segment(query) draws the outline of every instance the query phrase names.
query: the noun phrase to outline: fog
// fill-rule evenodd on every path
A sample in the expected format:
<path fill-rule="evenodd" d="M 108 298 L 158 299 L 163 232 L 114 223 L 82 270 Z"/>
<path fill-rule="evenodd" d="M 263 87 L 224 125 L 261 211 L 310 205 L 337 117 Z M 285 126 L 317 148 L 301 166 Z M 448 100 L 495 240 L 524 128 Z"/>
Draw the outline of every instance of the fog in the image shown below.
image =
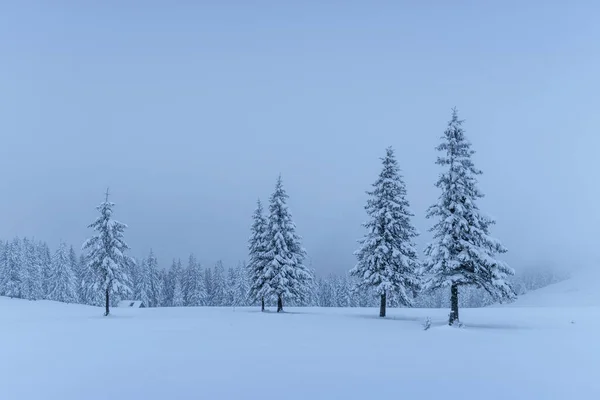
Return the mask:
<path fill-rule="evenodd" d="M 510 249 L 504 258 L 516 269 L 534 266 L 573 267 L 596 264 L 600 217 L 597 205 L 600 144 L 598 102 L 600 63 L 598 5 L 537 2 L 524 3 L 407 5 L 403 2 L 301 2 L 198 2 L 194 5 L 162 2 L 105 2 L 93 5 L 71 2 L 23 1 L 0 4 L 2 71 L 0 75 L 0 167 L 3 185 L 0 200 L 0 239 L 31 235 L 55 245 L 62 239 L 78 247 L 92 232 L 85 227 L 93 221 L 106 188 L 110 187 L 116 218 L 130 226 L 125 235 L 134 256 L 145 256 L 152 247 L 163 266 L 192 252 L 206 265 L 221 259 L 228 266 L 246 258 L 251 215 L 258 197 L 266 202 L 281 172 L 296 224 L 316 273 L 341 272 L 353 267 L 357 239 L 363 234 L 365 192 L 376 179 L 385 147 L 393 145 L 405 177 L 421 250 L 430 237 L 425 211 L 438 198 L 435 149 L 455 105 L 473 145 L 484 198 L 479 208 L 498 219 L 492 233 Z"/>

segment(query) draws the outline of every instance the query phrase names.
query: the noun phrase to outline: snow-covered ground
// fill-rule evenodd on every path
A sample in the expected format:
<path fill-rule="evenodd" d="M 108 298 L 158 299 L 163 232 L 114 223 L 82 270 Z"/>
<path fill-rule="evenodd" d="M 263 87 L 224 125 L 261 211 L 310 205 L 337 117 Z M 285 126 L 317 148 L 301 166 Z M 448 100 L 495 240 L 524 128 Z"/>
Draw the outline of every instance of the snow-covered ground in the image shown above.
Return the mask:
<path fill-rule="evenodd" d="M 30 399 L 92 400 L 213 399 L 478 399 L 600 399 L 600 302 L 575 305 L 569 300 L 575 291 L 562 291 L 558 285 L 559 295 L 552 296 L 552 288 L 543 289 L 557 302 L 562 295 L 565 306 L 543 307 L 543 291 L 526 296 L 513 306 L 462 310 L 461 319 L 467 327 L 460 329 L 445 326 L 447 310 L 413 309 L 389 309 L 389 318 L 378 319 L 376 309 L 289 309 L 286 314 L 261 313 L 256 309 L 208 308 L 114 309 L 112 317 L 104 318 L 99 308 L 42 301 L 36 302 L 0 298 L 0 398 L 9 400 Z M 424 331 L 421 325 L 427 316 L 434 322 L 430 330 Z"/>

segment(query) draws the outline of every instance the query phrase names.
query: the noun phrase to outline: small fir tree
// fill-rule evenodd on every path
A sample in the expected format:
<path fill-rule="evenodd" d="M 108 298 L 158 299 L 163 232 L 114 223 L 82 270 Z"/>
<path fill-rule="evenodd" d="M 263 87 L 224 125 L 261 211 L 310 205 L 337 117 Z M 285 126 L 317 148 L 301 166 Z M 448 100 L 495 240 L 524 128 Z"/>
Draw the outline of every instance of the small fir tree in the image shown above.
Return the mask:
<path fill-rule="evenodd" d="M 126 273 L 127 263 L 131 258 L 125 254 L 129 247 L 125 242 L 123 236 L 127 225 L 112 219 L 112 210 L 115 204 L 108 201 L 108 191 L 107 189 L 106 198 L 97 208 L 101 215 L 89 226 L 97 233 L 83 244 L 83 250 L 87 252 L 87 267 L 91 272 L 88 282 L 91 286 L 92 292 L 102 292 L 105 300 L 105 317 L 110 314 L 110 299 L 112 295 L 123 296 L 131 292 L 131 285 L 130 280 Z"/>

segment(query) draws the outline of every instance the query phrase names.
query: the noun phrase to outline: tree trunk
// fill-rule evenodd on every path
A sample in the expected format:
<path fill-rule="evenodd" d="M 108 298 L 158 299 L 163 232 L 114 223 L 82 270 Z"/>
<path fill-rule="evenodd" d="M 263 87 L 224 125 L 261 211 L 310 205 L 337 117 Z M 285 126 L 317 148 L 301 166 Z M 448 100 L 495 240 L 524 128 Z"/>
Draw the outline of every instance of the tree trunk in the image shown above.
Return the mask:
<path fill-rule="evenodd" d="M 278 295 L 277 308 L 277 312 L 282 312 L 283 310 L 283 303 L 281 295 Z"/>
<path fill-rule="evenodd" d="M 106 301 L 105 306 L 105 312 L 104 316 L 108 316 L 109 314 L 109 290 L 107 287 L 105 294 Z"/>
<path fill-rule="evenodd" d="M 458 285 L 454 284 L 451 287 L 451 311 L 449 317 L 449 325 L 451 326 L 455 324 L 457 322 L 459 322 L 459 317 L 458 294 Z"/>
<path fill-rule="evenodd" d="M 380 317 L 385 317 L 386 315 L 386 294 L 385 292 L 381 295 L 380 312 Z"/>
<path fill-rule="evenodd" d="M 261 312 L 264 312 L 265 310 L 265 305 L 264 298 L 265 297 L 261 298 Z"/>

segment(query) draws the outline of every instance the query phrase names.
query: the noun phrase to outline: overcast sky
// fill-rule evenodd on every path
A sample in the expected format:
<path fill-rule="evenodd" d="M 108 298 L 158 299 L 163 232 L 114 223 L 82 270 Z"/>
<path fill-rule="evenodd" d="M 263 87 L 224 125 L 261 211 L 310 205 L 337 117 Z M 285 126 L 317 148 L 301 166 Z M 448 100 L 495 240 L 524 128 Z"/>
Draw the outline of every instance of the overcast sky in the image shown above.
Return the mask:
<path fill-rule="evenodd" d="M 455 105 L 476 151 L 475 164 L 485 172 L 479 181 L 486 196 L 479 206 L 499 221 L 492 231 L 510 249 L 506 258 L 514 268 L 536 265 L 574 265 L 596 263 L 600 234 L 599 179 L 600 111 L 600 8 L 592 2 L 505 1 L 499 2 L 305 1 L 301 2 L 199 1 L 112 1 L 98 2 L 27 0 L 0 3 L 0 178 L 0 237 L 34 236 L 55 246 L 60 239 L 79 246 L 87 236 L 106 187 L 110 185 L 116 218 L 130 225 L 125 237 L 137 257 L 153 248 L 163 266 L 193 251 L 205 265 L 221 259 L 230 266 L 246 258 L 246 243 L 256 198 L 267 200 L 281 172 L 297 228 L 317 272 L 343 271 L 353 267 L 356 242 L 363 232 L 365 192 L 376 178 L 386 146 L 394 146 L 406 180 L 421 250 L 430 236 L 424 210 L 437 199 L 435 149 Z"/>

